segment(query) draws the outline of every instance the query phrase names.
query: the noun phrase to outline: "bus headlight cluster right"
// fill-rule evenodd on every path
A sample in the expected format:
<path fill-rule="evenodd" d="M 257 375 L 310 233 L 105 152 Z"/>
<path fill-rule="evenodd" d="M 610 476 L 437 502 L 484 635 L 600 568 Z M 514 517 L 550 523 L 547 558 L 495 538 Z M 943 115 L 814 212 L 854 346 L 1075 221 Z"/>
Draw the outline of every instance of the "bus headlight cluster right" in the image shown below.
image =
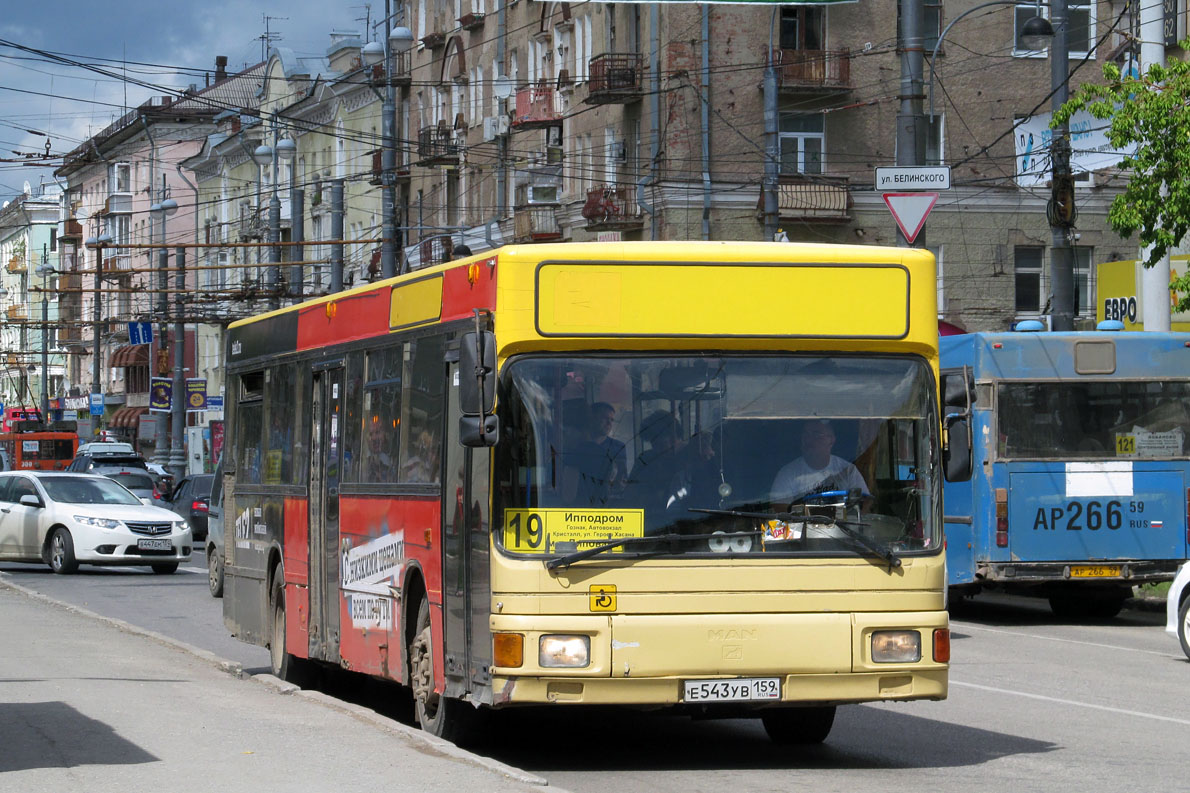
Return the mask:
<path fill-rule="evenodd" d="M 921 660 L 921 634 L 915 630 L 883 630 L 873 632 L 871 636 L 871 650 L 873 663 L 913 663 Z"/>

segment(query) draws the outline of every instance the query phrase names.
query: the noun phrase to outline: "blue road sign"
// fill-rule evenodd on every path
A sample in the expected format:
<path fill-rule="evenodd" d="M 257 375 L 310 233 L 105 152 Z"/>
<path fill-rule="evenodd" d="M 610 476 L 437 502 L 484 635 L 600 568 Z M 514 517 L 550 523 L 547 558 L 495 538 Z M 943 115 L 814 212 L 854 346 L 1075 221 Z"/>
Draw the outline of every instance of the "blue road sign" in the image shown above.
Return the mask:
<path fill-rule="evenodd" d="M 129 338 L 129 343 L 135 345 L 151 343 L 153 339 L 152 334 L 152 327 L 151 323 L 145 322 L 128 322 Z"/>

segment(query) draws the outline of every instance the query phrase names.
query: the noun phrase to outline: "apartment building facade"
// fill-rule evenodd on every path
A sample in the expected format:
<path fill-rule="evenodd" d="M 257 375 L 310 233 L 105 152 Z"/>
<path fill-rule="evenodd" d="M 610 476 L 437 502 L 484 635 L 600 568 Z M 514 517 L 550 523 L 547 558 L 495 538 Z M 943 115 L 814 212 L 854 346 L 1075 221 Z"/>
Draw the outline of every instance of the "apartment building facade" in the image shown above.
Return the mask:
<path fill-rule="evenodd" d="M 451 245 L 591 239 L 764 239 L 762 196 L 766 145 L 777 150 L 779 226 L 790 240 L 896 244 L 897 228 L 873 180 L 876 167 L 894 165 L 901 89 L 896 0 L 819 6 L 581 3 L 486 0 L 409 0 L 403 11 L 415 41 L 398 107 L 400 130 L 414 167 L 401 199 L 411 266 L 450 258 Z M 921 241 L 938 254 L 940 318 L 970 330 L 1002 329 L 1048 313 L 1050 240 L 1048 174 L 1026 174 L 1018 156 L 1018 121 L 1048 112 L 1051 81 L 1048 53 L 1025 50 L 1019 32 L 1038 7 L 1026 2 L 986 8 L 965 1 L 926 4 L 926 89 L 933 99 L 923 98 L 926 164 L 951 166 L 953 183 L 931 211 Z M 1080 327 L 1094 320 L 1094 264 L 1135 255 L 1135 243 L 1119 239 L 1107 226 L 1107 209 L 1122 185 L 1113 168 L 1079 174 L 1073 244 Z M 1122 2 L 1070 3 L 1070 87 L 1099 78 L 1102 62 L 1132 58 L 1136 19 Z M 763 81 L 770 62 L 776 72 L 776 141 L 766 138 Z M 935 55 L 932 49 L 949 22 L 956 20 Z"/>

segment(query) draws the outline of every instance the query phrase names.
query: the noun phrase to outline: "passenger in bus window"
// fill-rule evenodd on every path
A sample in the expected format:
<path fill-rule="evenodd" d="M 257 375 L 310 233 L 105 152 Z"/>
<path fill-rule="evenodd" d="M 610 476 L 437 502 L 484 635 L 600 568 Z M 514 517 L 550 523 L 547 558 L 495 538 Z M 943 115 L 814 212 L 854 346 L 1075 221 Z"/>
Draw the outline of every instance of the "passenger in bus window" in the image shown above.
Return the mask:
<path fill-rule="evenodd" d="M 401 481 L 415 483 L 437 483 L 440 479 L 440 445 L 435 437 L 429 430 L 423 429 L 416 436 L 412 455 L 401 468 Z"/>
<path fill-rule="evenodd" d="M 869 488 L 856 467 L 850 462 L 831 453 L 836 441 L 835 428 L 830 420 L 812 420 L 803 425 L 800 440 L 801 455 L 781 468 L 776 475 L 772 484 L 770 500 L 776 508 L 783 509 L 816 493 L 837 490 L 858 490 L 866 497 L 870 497 Z"/>
<path fill-rule="evenodd" d="M 662 516 L 678 487 L 683 460 L 681 453 L 683 447 L 679 440 L 680 426 L 677 421 L 668 411 L 658 410 L 648 415 L 641 423 L 640 435 L 642 439 L 650 447 L 637 456 L 627 483 L 626 496 L 630 506 L 645 508 L 646 525 L 655 527 L 664 523 Z"/>
<path fill-rule="evenodd" d="M 591 441 L 599 450 L 597 470 L 593 472 L 597 480 L 602 483 L 603 500 L 622 489 L 628 473 L 625 444 L 610 435 L 615 422 L 615 408 L 607 402 L 597 402 L 591 408 Z"/>
<path fill-rule="evenodd" d="M 395 455 L 391 454 L 392 439 L 395 434 L 394 430 L 376 415 L 368 423 L 368 451 L 364 463 L 364 481 L 372 483 L 394 482 L 396 478 L 397 470 Z"/>

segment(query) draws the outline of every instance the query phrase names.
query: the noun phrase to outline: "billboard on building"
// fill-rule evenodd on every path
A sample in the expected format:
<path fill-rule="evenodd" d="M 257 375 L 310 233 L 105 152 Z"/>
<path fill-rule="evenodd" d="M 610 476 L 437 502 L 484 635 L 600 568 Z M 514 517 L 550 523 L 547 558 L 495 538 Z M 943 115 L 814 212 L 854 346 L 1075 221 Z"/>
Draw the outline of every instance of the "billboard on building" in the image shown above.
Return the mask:
<path fill-rule="evenodd" d="M 1053 132 L 1050 128 L 1052 112 L 1024 118 L 1014 130 L 1016 160 L 1015 173 L 1016 182 L 1019 187 L 1041 187 L 1051 179 L 1053 166 L 1050 150 Z M 1134 148 L 1128 151 L 1116 150 L 1106 136 L 1111 121 L 1096 119 L 1084 110 L 1073 115 L 1069 124 L 1071 140 L 1071 168 L 1075 174 L 1115 167 L 1125 157 L 1135 152 Z"/>
<path fill-rule="evenodd" d="M 1126 330 L 1143 331 L 1143 263 L 1137 259 L 1103 263 L 1096 266 L 1097 292 L 1096 322 L 1111 319 L 1123 321 Z M 1190 312 L 1176 312 L 1174 308 L 1180 298 L 1180 294 L 1170 289 L 1171 331 L 1190 331 Z M 1190 255 L 1172 255 L 1170 263 L 1171 279 L 1184 275 L 1190 263 Z"/>

